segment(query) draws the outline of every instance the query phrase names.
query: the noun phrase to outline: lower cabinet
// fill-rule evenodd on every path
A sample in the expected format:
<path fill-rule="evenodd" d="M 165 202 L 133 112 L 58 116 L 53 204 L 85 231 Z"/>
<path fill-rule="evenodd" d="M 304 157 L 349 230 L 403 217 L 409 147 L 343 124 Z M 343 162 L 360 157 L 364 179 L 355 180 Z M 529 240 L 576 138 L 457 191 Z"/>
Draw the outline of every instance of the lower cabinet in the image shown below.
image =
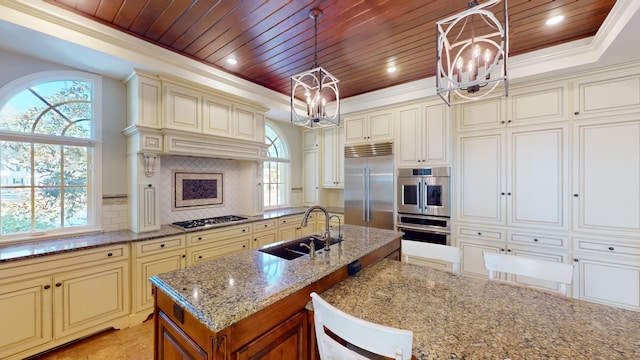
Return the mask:
<path fill-rule="evenodd" d="M 638 311 L 640 310 L 640 246 L 637 241 L 607 237 L 585 236 L 574 237 L 574 263 L 576 264 L 577 280 L 574 285 L 575 297 L 585 300 Z"/>
<path fill-rule="evenodd" d="M 157 353 L 155 359 L 162 360 L 204 360 L 208 359 L 208 353 L 192 340 L 162 312 L 159 312 L 157 321 L 156 334 Z"/>
<path fill-rule="evenodd" d="M 253 234 L 252 239 L 252 249 L 256 249 L 258 248 L 278 241 L 277 223 L 277 219 L 271 219 L 269 220 L 260 221 L 252 224 Z"/>
<path fill-rule="evenodd" d="M 265 334 L 245 346 L 239 350 L 234 358 L 240 360 L 259 359 L 303 359 L 307 357 L 308 330 L 307 311 L 304 310 L 297 313 Z"/>
<path fill-rule="evenodd" d="M 456 228 L 457 244 L 461 249 L 462 256 L 460 270 L 462 274 L 483 278 L 489 277 L 484 266 L 483 252 L 487 252 L 526 257 L 554 262 L 571 263 L 569 255 L 569 238 L 558 234 L 514 229 L 507 231 L 501 228 L 490 228 L 467 225 L 461 225 Z M 497 278 L 501 280 L 551 291 L 561 292 L 559 284 L 555 282 L 545 281 L 528 277 L 502 273 L 498 273 Z"/>
<path fill-rule="evenodd" d="M 187 247 L 186 251 L 187 261 L 187 266 L 218 257 L 226 255 L 251 249 L 252 235 L 251 224 L 244 224 L 221 228 L 216 230 L 201 231 L 187 236 Z"/>
<path fill-rule="evenodd" d="M 294 215 L 282 217 L 278 219 L 278 241 L 292 239 L 302 236 L 310 235 L 316 231 L 316 222 L 315 217 L 317 215 L 312 213 L 309 217 L 306 227 L 301 226 L 303 215 Z"/>
<path fill-rule="evenodd" d="M 130 312 L 129 293 L 129 244 L 56 255 L 35 259 L 5 263 L 0 266 L 0 323 L 6 326 L 0 326 L 0 359 L 21 359 L 65 343 L 111 327 L 118 328 L 127 327 Z"/>

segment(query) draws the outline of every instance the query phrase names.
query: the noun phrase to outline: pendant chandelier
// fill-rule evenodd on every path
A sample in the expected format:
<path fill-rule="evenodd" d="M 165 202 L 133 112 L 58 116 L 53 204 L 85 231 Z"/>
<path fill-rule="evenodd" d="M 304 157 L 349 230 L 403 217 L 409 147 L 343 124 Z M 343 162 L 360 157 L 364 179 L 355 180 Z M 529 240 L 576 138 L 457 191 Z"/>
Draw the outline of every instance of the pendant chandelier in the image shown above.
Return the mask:
<path fill-rule="evenodd" d="M 466 10 L 442 20 L 436 22 L 437 65 L 436 84 L 436 93 L 449 105 L 481 99 L 508 95 L 508 78 L 507 74 L 508 44 L 507 0 L 489 0 L 479 5 L 477 0 L 470 0 Z M 500 20 L 489 9 L 501 2 L 503 3 L 503 16 Z"/>
<path fill-rule="evenodd" d="M 339 125 L 340 121 L 339 116 L 339 93 L 338 84 L 339 80 L 332 75 L 327 71 L 318 65 L 317 56 L 317 27 L 318 19 L 322 16 L 322 12 L 318 9 L 312 9 L 309 15 L 315 22 L 314 35 L 315 46 L 314 51 L 314 63 L 312 69 L 307 71 L 302 72 L 291 77 L 291 123 L 309 128 L 318 128 Z M 296 101 L 303 99 L 306 103 L 306 107 L 296 107 Z M 327 104 L 331 104 L 328 110 Z"/>

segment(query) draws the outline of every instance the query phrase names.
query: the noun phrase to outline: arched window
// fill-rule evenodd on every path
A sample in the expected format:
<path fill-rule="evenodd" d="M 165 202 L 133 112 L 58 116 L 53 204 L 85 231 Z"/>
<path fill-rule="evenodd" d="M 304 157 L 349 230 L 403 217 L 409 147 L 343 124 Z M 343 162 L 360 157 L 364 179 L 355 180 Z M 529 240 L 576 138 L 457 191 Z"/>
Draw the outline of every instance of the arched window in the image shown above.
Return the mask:
<path fill-rule="evenodd" d="M 267 152 L 267 159 L 264 163 L 263 172 L 264 170 L 264 178 L 263 182 L 264 190 L 264 204 L 265 208 L 276 208 L 289 206 L 290 172 L 289 174 L 290 162 L 288 146 L 276 127 L 269 123 L 265 124 L 265 143 L 269 145 Z"/>
<path fill-rule="evenodd" d="M 33 74 L 13 81 L 0 88 L 0 237 L 1 241 L 74 233 L 98 229 L 101 200 L 101 168 L 99 105 L 101 82 L 98 76 L 72 71 L 57 71 Z"/>

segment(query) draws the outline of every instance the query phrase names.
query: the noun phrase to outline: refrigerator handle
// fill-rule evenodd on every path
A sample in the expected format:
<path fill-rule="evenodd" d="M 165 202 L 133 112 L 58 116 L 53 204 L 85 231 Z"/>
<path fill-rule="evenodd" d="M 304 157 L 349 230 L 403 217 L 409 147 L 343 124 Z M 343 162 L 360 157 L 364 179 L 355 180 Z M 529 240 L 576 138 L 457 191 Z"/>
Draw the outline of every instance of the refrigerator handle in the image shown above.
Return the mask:
<path fill-rule="evenodd" d="M 363 167 L 363 177 L 362 175 L 363 182 L 362 186 L 363 190 L 362 203 L 362 221 L 365 222 L 367 221 L 368 194 L 367 181 L 367 169 Z"/>
<path fill-rule="evenodd" d="M 365 221 L 370 223 L 371 219 L 371 215 L 370 206 L 371 208 L 370 199 L 371 195 L 370 190 L 370 175 L 371 169 L 367 167 L 366 172 L 367 185 L 366 192 L 367 203 L 366 206 L 366 217 Z"/>

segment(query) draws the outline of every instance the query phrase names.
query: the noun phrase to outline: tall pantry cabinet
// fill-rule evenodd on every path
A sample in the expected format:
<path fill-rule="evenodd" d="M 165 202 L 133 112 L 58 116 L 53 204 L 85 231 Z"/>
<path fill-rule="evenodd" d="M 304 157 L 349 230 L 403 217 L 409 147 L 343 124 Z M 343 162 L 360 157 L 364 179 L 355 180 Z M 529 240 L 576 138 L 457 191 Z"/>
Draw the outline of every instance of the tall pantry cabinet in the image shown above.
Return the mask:
<path fill-rule="evenodd" d="M 485 251 L 540 258 L 548 260 L 574 264 L 573 297 L 640 311 L 640 66 L 634 65 L 533 84 L 523 84 L 510 90 L 509 98 L 492 99 L 454 106 L 455 143 L 454 236 L 463 253 L 461 271 L 468 275 L 486 276 L 481 255 Z M 552 290 L 558 285 L 550 283 L 535 283 L 530 279 L 501 275 L 502 279 L 529 284 Z"/>

